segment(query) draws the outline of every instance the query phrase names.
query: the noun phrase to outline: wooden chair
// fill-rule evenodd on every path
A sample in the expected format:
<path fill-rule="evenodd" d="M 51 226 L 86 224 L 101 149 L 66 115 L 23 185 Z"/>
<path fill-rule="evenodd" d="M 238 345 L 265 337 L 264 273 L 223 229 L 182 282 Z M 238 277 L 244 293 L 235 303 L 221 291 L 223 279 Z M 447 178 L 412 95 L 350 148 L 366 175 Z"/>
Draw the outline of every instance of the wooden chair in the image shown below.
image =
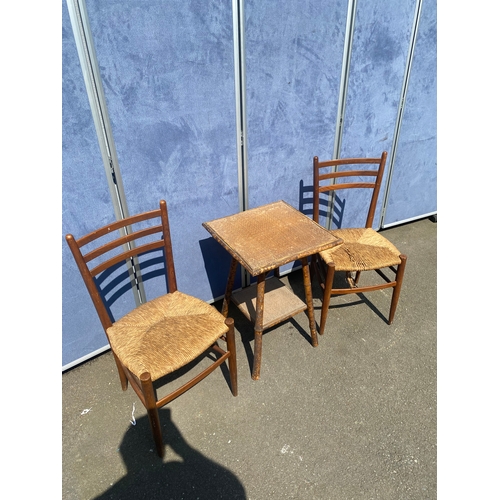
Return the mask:
<path fill-rule="evenodd" d="M 389 288 L 393 288 L 388 324 L 392 323 L 394 318 L 400 293 L 407 258 L 389 241 L 372 227 L 375 212 L 386 161 L 387 153 L 383 152 L 380 158 L 353 158 L 339 159 L 320 162 L 316 156 L 313 161 L 313 220 L 319 223 L 320 205 L 329 203 L 320 195 L 334 192 L 334 197 L 338 197 L 338 192 L 342 190 L 361 189 L 371 190 L 371 194 L 365 226 L 361 228 L 343 228 L 331 230 L 332 233 L 342 239 L 344 243 L 314 256 L 312 264 L 314 274 L 318 277 L 323 293 L 323 299 L 319 333 L 324 333 L 331 297 L 333 295 L 356 293 L 356 294 Z M 376 272 L 382 279 L 377 280 L 380 284 L 367 284 L 361 287 L 360 280 L 361 273 L 370 270 Z M 342 271 L 346 273 L 346 285 L 333 288 L 335 271 Z"/>
<path fill-rule="evenodd" d="M 110 344 L 116 363 L 123 391 L 130 384 L 147 410 L 158 455 L 163 458 L 164 448 L 158 410 L 188 390 L 228 360 L 232 395 L 237 396 L 237 379 L 234 322 L 231 318 L 225 318 L 214 307 L 199 299 L 178 291 L 177 287 L 166 202 L 161 199 L 159 209 L 132 216 L 110 224 L 77 239 L 69 233 L 66 238 L 94 305 Z M 166 269 L 167 293 L 141 304 L 115 321 L 101 290 L 105 287 L 109 293 L 110 282 L 116 286 L 118 272 L 127 279 L 127 288 L 138 287 L 141 280 L 141 263 L 146 267 L 145 260 L 160 253 L 163 273 Z M 193 378 L 158 400 L 156 381 L 169 374 L 178 373 L 184 367 L 190 375 L 194 370 L 198 372 Z M 195 370 L 191 363 L 205 354 L 211 361 L 207 368 Z M 227 350 L 222 349 L 217 343 L 220 338 L 227 342 Z"/>

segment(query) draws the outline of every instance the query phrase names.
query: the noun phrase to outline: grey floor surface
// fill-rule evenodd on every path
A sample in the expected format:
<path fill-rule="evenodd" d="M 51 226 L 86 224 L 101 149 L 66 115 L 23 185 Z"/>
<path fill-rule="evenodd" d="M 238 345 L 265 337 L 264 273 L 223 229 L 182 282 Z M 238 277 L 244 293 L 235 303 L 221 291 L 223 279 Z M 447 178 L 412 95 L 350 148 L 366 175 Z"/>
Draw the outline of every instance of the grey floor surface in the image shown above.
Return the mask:
<path fill-rule="evenodd" d="M 408 258 L 403 288 L 394 324 L 387 325 L 390 295 L 388 290 L 332 299 L 326 331 L 314 349 L 310 342 L 307 317 L 304 312 L 264 333 L 261 379 L 255 382 L 250 377 L 253 346 L 252 327 L 232 305 L 229 314 L 235 318 L 238 362 L 239 396 L 233 397 L 221 369 L 160 411 L 166 449 L 163 461 L 156 455 L 145 410 L 131 388 L 122 393 L 112 355 L 108 352 L 62 374 L 62 496 L 63 500 L 114 499 L 338 499 L 429 500 L 437 498 L 436 363 L 437 308 L 436 243 L 437 223 L 424 219 L 382 231 Z M 302 297 L 300 270 L 283 278 Z M 316 319 L 319 323 L 320 293 L 315 281 L 313 287 Z"/>

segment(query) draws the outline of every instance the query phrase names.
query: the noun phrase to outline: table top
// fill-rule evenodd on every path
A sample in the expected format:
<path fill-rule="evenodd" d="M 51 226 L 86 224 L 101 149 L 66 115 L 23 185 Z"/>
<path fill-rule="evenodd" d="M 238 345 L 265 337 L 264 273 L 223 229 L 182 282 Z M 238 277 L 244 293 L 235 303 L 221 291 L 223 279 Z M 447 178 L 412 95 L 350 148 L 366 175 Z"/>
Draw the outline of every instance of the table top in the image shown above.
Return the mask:
<path fill-rule="evenodd" d="M 202 223 L 206 230 L 254 277 L 288 263 L 314 254 L 333 247 L 342 243 L 342 239 L 338 238 L 308 217 L 284 201 L 275 202 L 229 216 Z"/>

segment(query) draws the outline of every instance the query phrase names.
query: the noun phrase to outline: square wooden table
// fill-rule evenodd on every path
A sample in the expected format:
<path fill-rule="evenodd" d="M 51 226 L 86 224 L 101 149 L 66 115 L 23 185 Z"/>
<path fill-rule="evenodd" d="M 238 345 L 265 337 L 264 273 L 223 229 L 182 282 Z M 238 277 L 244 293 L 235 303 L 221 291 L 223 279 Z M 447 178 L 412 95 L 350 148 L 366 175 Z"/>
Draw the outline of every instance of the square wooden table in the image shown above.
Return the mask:
<path fill-rule="evenodd" d="M 317 334 L 314 314 L 308 257 L 342 243 L 341 239 L 336 237 L 310 218 L 283 201 L 279 201 L 218 219 L 203 223 L 203 227 L 231 254 L 232 260 L 221 314 L 227 317 L 230 299 L 234 302 L 246 317 L 255 323 L 254 359 L 251 379 L 259 380 L 262 351 L 262 335 L 263 331 L 298 313 L 307 309 L 313 346 L 317 346 Z M 266 279 L 267 273 L 295 260 L 301 260 L 306 300 L 306 305 L 286 286 L 276 278 Z M 254 277 L 257 277 L 257 284 L 244 288 L 240 292 L 232 294 L 238 262 Z M 264 311 L 264 301 L 267 307 Z"/>

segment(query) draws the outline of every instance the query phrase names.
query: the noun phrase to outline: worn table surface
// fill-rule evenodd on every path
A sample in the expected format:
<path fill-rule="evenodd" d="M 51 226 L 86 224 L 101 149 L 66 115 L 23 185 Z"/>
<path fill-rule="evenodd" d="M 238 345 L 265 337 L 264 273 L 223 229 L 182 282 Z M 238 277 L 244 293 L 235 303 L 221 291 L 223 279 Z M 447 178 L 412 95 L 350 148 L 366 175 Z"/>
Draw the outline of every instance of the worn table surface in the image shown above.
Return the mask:
<path fill-rule="evenodd" d="M 203 225 L 210 233 L 233 257 L 221 313 L 227 317 L 229 304 L 231 298 L 237 261 L 253 276 L 257 276 L 257 286 L 248 292 L 244 289 L 235 302 L 243 313 L 254 322 L 254 355 L 252 379 L 259 380 L 262 352 L 262 336 L 263 330 L 307 308 L 307 314 L 309 319 L 312 345 L 316 347 L 318 343 L 314 316 L 308 260 L 309 256 L 343 243 L 341 239 L 336 237 L 311 219 L 282 200 L 230 216 L 204 223 Z M 301 260 L 303 273 L 306 305 L 296 303 L 293 293 L 285 287 L 279 287 L 269 295 L 269 301 L 264 299 L 266 284 L 266 273 L 294 260 Z M 264 303 L 270 306 L 265 308 Z"/>
<path fill-rule="evenodd" d="M 342 240 L 334 236 L 311 219 L 283 201 L 278 201 L 263 206 L 218 219 L 203 223 L 203 225 L 216 240 L 236 259 L 243 265 L 252 276 L 256 276 L 290 262 L 319 252 L 340 244 Z"/>

